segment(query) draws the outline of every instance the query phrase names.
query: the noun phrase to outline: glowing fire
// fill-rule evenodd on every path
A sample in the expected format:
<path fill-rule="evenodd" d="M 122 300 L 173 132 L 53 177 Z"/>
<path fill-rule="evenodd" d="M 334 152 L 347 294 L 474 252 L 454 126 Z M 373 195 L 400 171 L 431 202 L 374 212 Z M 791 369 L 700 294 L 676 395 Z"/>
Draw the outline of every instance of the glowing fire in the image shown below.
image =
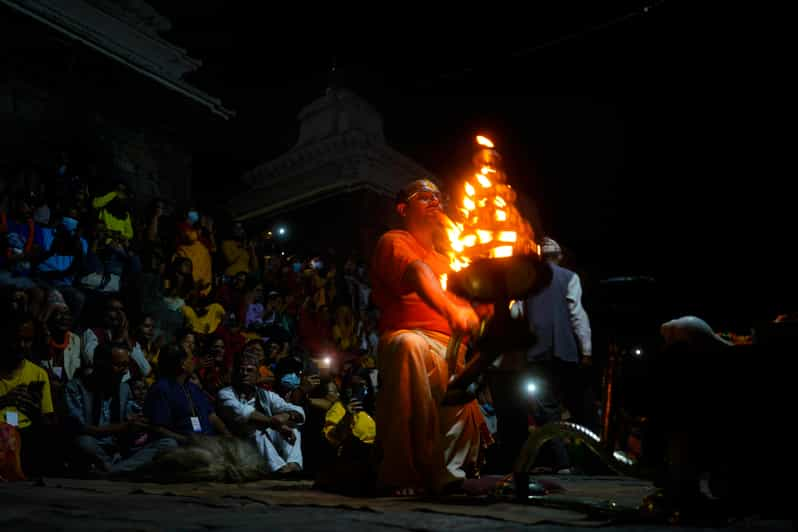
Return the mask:
<path fill-rule="evenodd" d="M 484 146 L 488 148 L 494 148 L 494 146 L 493 142 L 489 139 L 481 135 L 476 137 L 476 140 L 479 145 Z"/>
<path fill-rule="evenodd" d="M 499 166 L 497 154 L 493 151 L 494 145 L 491 140 L 483 136 L 477 136 L 476 141 L 480 148 L 475 159 L 476 166 L 472 179 L 467 179 L 462 189 L 462 196 L 457 202 L 458 220 L 453 220 L 444 216 L 445 227 L 450 245 L 448 252 L 452 271 L 459 271 L 469 266 L 476 258 L 502 258 L 520 254 L 535 253 L 538 249 L 530 224 L 523 218 L 515 207 L 516 194 L 506 182 L 506 177 Z M 445 275 L 441 277 L 441 282 L 445 289 L 447 279 Z"/>

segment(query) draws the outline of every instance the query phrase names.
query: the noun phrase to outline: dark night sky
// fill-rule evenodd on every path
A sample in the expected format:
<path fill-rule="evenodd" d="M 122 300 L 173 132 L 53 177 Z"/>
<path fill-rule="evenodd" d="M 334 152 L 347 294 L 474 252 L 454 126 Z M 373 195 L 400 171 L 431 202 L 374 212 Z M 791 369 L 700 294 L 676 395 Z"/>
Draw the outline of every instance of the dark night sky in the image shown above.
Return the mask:
<path fill-rule="evenodd" d="M 544 229 L 568 248 L 588 283 L 610 275 L 650 274 L 661 280 L 684 312 L 725 319 L 731 315 L 760 318 L 791 309 L 795 294 L 784 210 L 790 201 L 782 175 L 767 165 L 778 148 L 766 142 L 761 119 L 775 103 L 767 75 L 773 54 L 760 55 L 751 44 L 755 40 L 747 14 L 686 2 L 652 1 L 583 6 L 577 3 L 537 10 L 458 8 L 458 12 L 433 15 L 427 12 L 365 13 L 366 19 L 346 12 L 308 24 L 301 13 L 260 12 L 228 2 L 203 2 L 204 7 L 176 8 L 172 2 L 151 2 L 173 22 L 173 31 L 165 36 L 205 63 L 191 80 L 238 111 L 238 116 L 211 135 L 206 153 L 198 159 L 196 174 L 204 178 L 218 172 L 234 175 L 285 152 L 296 141 L 296 112 L 323 92 L 332 56 L 336 56 L 341 83 L 373 103 L 383 115 L 389 143 L 442 177 L 449 175 L 467 158 L 474 132 L 489 131 L 498 142 L 514 185 L 530 193 L 539 205 Z"/>

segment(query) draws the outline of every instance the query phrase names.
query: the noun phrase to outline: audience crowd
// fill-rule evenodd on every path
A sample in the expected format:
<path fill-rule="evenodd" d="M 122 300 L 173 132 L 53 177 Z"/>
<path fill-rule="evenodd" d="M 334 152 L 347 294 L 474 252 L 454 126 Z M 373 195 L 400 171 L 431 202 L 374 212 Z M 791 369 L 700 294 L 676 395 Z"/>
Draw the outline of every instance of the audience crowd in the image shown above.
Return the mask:
<path fill-rule="evenodd" d="M 220 230 L 212 217 L 193 206 L 175 214 L 160 199 L 141 209 L 127 184 L 119 180 L 94 191 L 65 164 L 46 179 L 25 178 L 0 182 L 0 324 L 0 448 L 21 459 L 1 459 L 0 478 L 12 479 L 46 474 L 106 477 L 138 470 L 163 450 L 186 444 L 202 434 L 250 439 L 276 475 L 311 474 L 323 484 L 355 466 L 367 471 L 375 457 L 376 428 L 373 417 L 377 387 L 377 312 L 372 304 L 365 260 L 330 250 L 305 256 L 287 254 L 264 234 L 253 238 L 239 222 Z"/>

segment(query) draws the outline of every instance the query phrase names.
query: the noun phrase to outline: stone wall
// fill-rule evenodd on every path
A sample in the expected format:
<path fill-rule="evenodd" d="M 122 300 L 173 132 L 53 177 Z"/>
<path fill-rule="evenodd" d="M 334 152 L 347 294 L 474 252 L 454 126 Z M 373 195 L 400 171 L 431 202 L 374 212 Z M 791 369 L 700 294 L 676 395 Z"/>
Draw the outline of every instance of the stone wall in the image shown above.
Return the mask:
<path fill-rule="evenodd" d="M 0 46 L 9 53 L 0 56 L 0 178 L 11 179 L 23 168 L 33 168 L 44 179 L 57 169 L 65 151 L 92 183 L 92 194 L 100 192 L 114 179 L 125 179 L 136 194 L 136 203 L 147 204 L 159 196 L 179 206 L 186 206 L 192 199 L 192 155 L 197 127 L 196 110 L 178 95 L 84 46 L 56 34 L 48 28 L 11 11 L 3 6 L 0 10 Z"/>

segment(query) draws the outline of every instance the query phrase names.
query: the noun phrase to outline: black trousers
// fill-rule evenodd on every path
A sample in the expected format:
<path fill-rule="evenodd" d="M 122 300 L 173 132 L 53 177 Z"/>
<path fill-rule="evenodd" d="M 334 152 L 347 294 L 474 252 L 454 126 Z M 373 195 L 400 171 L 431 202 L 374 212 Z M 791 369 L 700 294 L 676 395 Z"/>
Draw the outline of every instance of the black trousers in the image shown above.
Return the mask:
<path fill-rule="evenodd" d="M 529 416 L 537 426 L 560 420 L 566 407 L 573 421 L 593 428 L 597 420 L 591 407 L 592 402 L 578 364 L 549 357 L 530 363 L 522 371 L 499 371 L 491 373 L 488 380 L 498 420 L 497 433 L 499 463 L 495 465 L 497 471 L 509 472 L 529 435 Z M 544 445 L 536 463 L 537 467 L 548 467 L 558 470 L 570 467 L 570 461 L 563 441 L 558 438 Z"/>

